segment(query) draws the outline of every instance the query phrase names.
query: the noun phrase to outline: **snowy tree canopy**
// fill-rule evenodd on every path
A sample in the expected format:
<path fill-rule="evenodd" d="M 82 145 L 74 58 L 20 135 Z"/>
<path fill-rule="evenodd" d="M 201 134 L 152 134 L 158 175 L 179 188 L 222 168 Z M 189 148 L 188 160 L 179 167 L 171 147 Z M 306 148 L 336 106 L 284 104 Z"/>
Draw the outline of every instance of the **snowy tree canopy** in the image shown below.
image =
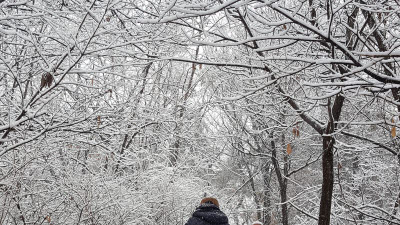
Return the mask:
<path fill-rule="evenodd" d="M 204 196 L 216 197 L 231 224 L 249 225 L 257 221 L 263 224 L 400 224 L 400 138 L 400 79 L 397 62 L 400 55 L 400 2 L 395 0 L 86 0 L 0 0 L 0 224 L 185 224 Z"/>

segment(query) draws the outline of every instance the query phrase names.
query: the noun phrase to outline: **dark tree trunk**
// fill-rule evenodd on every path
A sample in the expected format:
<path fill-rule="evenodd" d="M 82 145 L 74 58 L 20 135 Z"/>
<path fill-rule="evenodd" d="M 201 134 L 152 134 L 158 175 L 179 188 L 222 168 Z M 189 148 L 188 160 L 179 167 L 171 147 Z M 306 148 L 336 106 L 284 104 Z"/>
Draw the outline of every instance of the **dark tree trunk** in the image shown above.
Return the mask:
<path fill-rule="evenodd" d="M 270 185 L 271 177 L 270 168 L 270 164 L 269 161 L 265 167 L 264 166 L 263 173 L 264 188 L 263 203 L 263 220 L 264 224 L 270 224 L 271 220 L 270 209 L 271 211 L 271 190 Z"/>
<path fill-rule="evenodd" d="M 328 136 L 323 138 L 323 157 L 322 155 L 323 177 L 322 192 L 320 204 L 319 222 L 317 223 L 320 225 L 326 225 L 330 224 L 330 220 L 331 208 L 333 188 L 334 180 L 333 157 L 333 147 L 334 139 Z"/>
<path fill-rule="evenodd" d="M 287 180 L 286 176 L 282 176 L 281 170 L 277 158 L 276 146 L 273 134 L 272 132 L 270 135 L 271 140 L 272 156 L 272 160 L 277 177 L 279 185 L 281 202 L 282 223 L 284 225 L 288 225 L 288 210 L 286 202 L 287 200 Z"/>
<path fill-rule="evenodd" d="M 321 225 L 330 225 L 330 220 L 332 199 L 334 179 L 334 174 L 333 163 L 334 159 L 333 154 L 333 149 L 335 141 L 335 138 L 332 136 L 335 130 L 336 126 L 335 122 L 339 120 L 339 119 L 344 101 L 344 96 L 338 94 L 335 99 L 333 106 L 331 108 L 330 100 L 328 100 L 328 109 L 329 121 L 324 133 L 323 140 L 323 151 L 322 162 L 323 176 L 322 191 L 320 205 L 319 219 L 318 224 Z"/>

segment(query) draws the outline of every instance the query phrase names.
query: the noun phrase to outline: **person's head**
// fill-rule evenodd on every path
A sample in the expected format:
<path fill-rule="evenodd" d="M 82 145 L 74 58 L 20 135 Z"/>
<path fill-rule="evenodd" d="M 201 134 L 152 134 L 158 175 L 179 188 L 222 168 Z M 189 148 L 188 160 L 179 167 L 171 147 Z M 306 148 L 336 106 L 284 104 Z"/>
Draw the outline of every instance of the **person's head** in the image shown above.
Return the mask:
<path fill-rule="evenodd" d="M 206 204 L 212 204 L 217 206 L 218 207 L 219 207 L 219 203 L 217 199 L 210 197 L 205 197 L 207 198 L 203 198 L 201 201 L 200 205 L 208 203 Z"/>

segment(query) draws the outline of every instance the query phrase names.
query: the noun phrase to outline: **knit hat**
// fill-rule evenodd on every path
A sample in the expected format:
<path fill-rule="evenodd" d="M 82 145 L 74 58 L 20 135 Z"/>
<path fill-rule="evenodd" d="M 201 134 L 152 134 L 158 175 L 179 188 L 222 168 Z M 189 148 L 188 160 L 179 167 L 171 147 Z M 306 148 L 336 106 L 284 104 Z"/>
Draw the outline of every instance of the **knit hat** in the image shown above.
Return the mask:
<path fill-rule="evenodd" d="M 200 204 L 209 203 L 216 205 L 218 207 L 219 207 L 219 203 L 217 199 L 209 197 L 205 198 L 202 199 Z"/>

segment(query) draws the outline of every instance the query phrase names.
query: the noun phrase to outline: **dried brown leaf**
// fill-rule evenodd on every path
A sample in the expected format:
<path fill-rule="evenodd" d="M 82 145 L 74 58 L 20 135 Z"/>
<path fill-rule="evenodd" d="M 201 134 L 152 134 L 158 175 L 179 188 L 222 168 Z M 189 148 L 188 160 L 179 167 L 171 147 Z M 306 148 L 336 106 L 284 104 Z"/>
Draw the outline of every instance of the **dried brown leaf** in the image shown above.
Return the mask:
<path fill-rule="evenodd" d="M 45 86 L 50 87 L 54 79 L 53 75 L 49 73 L 46 73 L 42 75 L 40 89 L 43 89 Z"/>
<path fill-rule="evenodd" d="M 292 152 L 292 148 L 290 144 L 290 142 L 287 146 L 287 149 L 286 150 L 288 155 L 290 155 Z"/>

